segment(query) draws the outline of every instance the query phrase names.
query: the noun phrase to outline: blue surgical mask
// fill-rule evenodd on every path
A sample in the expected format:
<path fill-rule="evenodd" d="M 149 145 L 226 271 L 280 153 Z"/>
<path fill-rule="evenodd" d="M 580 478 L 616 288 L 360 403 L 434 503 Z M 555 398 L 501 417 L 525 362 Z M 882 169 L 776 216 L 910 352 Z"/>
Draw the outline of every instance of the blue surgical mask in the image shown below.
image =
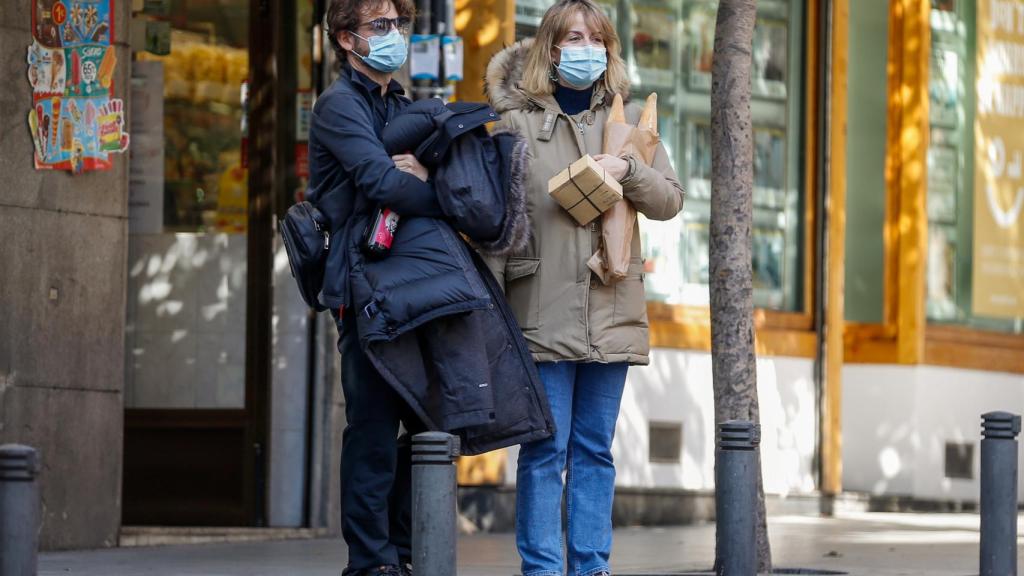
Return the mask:
<path fill-rule="evenodd" d="M 600 78 L 607 68 L 607 51 L 604 47 L 592 46 L 584 46 L 558 47 L 561 51 L 561 57 L 558 71 L 563 80 L 574 87 L 582 89 L 587 88 Z"/>
<path fill-rule="evenodd" d="M 391 73 L 400 69 L 405 63 L 408 53 L 404 36 L 397 30 L 393 30 L 386 35 L 382 36 L 372 36 L 367 39 L 353 32 L 354 35 L 368 42 L 370 49 L 369 54 L 364 57 L 357 52 L 353 52 L 370 67 L 382 73 Z"/>

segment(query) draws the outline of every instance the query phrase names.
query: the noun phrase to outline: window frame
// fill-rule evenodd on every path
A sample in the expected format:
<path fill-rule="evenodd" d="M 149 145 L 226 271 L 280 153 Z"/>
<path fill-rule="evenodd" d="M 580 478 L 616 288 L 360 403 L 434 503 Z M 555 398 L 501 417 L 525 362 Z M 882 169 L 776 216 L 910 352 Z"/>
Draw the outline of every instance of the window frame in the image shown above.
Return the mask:
<path fill-rule="evenodd" d="M 803 104 L 796 130 L 791 133 L 800 136 L 802 144 L 799 148 L 807 151 L 802 168 L 798 172 L 801 181 L 798 189 L 803 192 L 801 217 L 804 232 L 796 260 L 801 269 L 797 276 L 803 296 L 800 306 L 794 311 L 782 311 L 763 308 L 754 308 L 755 350 L 758 355 L 814 358 L 819 350 L 814 318 L 816 306 L 815 276 L 821 263 L 818 254 L 817 212 L 821 198 L 817 175 L 822 157 L 819 117 L 818 69 L 823 44 L 817 16 L 821 8 L 822 0 L 807 0 L 803 8 L 803 57 L 795 63 L 794 69 L 803 75 Z M 647 305 L 652 347 L 685 350 L 711 351 L 710 308 L 706 306 L 675 304 L 648 300 Z"/>
<path fill-rule="evenodd" d="M 844 331 L 844 363 L 924 365 L 1024 374 L 1024 335 L 995 332 L 967 325 L 930 321 L 926 317 L 925 255 L 928 246 L 927 181 L 927 153 L 930 139 L 920 135 L 930 133 L 928 109 L 928 74 L 931 56 L 930 0 L 897 0 L 890 5 L 889 66 L 887 93 L 888 107 L 886 147 L 886 219 L 884 227 L 884 277 L 883 319 L 881 323 L 846 323 Z"/>

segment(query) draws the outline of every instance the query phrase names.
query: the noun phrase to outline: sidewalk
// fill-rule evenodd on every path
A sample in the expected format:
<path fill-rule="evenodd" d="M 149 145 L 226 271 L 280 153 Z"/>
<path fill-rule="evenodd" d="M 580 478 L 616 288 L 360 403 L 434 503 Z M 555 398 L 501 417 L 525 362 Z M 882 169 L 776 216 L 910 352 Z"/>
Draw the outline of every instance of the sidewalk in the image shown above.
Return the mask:
<path fill-rule="evenodd" d="M 840 571 L 855 575 L 897 575 L 966 576 L 978 573 L 978 516 L 973 514 L 896 514 L 862 513 L 827 519 L 803 516 L 784 516 L 770 518 L 770 534 L 776 567 Z M 338 576 L 345 563 L 345 546 L 340 540 L 310 540 L 113 549 L 96 551 L 47 553 L 40 556 L 40 576 L 277 576 L 281 575 Z M 616 576 L 678 574 L 709 569 L 713 563 L 714 529 L 713 524 L 671 528 L 635 528 L 616 530 L 613 564 Z M 510 576 L 518 573 L 518 562 L 512 534 L 481 534 L 459 537 L 459 576 Z M 1024 555 L 1019 554 L 1019 562 L 1024 566 Z"/>

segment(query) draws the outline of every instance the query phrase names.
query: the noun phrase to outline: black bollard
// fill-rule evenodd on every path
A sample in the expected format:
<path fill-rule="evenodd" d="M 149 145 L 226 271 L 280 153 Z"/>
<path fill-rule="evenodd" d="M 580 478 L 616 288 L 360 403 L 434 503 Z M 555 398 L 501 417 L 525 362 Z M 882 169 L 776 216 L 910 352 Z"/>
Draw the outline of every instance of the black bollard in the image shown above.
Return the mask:
<path fill-rule="evenodd" d="M 757 474 L 758 457 L 757 453 L 760 437 L 760 428 L 747 420 L 731 420 L 720 425 L 719 430 L 716 475 L 717 556 L 720 563 L 715 570 L 719 576 L 751 576 L 756 574 L 757 564 L 756 536 Z"/>
<path fill-rule="evenodd" d="M 412 442 L 412 550 L 414 571 L 417 576 L 454 576 L 456 572 L 456 468 L 453 461 L 459 456 L 459 438 L 443 432 L 425 432 L 414 436 Z"/>
<path fill-rule="evenodd" d="M 0 445 L 0 576 L 35 576 L 37 572 L 37 556 L 40 509 L 39 491 L 37 482 L 38 462 L 36 451 L 31 447 L 14 444 Z"/>
<path fill-rule="evenodd" d="M 980 512 L 981 516 L 980 551 L 980 576 L 1015 576 L 1017 572 L 1017 520 L 1018 444 L 1016 439 L 1021 429 L 1021 417 L 1007 412 L 990 412 L 982 415 Z"/>

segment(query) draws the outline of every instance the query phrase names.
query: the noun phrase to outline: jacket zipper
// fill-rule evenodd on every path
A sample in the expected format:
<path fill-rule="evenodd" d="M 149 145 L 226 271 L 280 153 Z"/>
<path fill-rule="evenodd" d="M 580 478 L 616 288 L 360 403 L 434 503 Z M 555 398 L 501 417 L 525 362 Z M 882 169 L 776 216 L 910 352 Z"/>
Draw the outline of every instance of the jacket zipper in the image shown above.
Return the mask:
<path fill-rule="evenodd" d="M 586 345 L 587 359 L 591 361 L 594 357 L 591 341 L 589 307 L 589 301 L 591 289 L 590 286 L 593 275 L 588 273 L 586 276 L 585 288 L 584 307 L 585 328 L 586 336 Z"/>
<path fill-rule="evenodd" d="M 594 353 L 591 342 L 590 325 L 589 302 L 591 289 L 590 287 L 593 274 L 587 271 L 584 286 L 584 315 L 585 335 L 586 359 L 591 361 L 594 357 Z M 558 109 L 557 114 L 566 117 L 571 126 L 575 125 L 577 129 L 572 131 L 574 135 L 577 146 L 582 156 L 588 154 L 585 143 L 582 138 L 585 133 L 582 122 L 576 122 L 572 117 Z M 528 97 L 530 101 L 545 111 L 549 109 L 540 100 Z M 592 105 L 585 114 L 590 112 L 594 109 Z M 592 241 L 589 249 L 593 250 Z"/>
<path fill-rule="evenodd" d="M 579 150 L 582 156 L 587 154 L 585 143 L 581 137 L 586 133 L 582 121 L 578 122 L 571 116 L 559 109 L 555 110 L 549 109 L 546 104 L 542 101 L 528 95 L 527 100 L 543 110 L 553 112 L 560 116 L 564 116 L 572 126 L 576 126 L 573 132 Z M 592 100 L 591 106 L 581 114 L 593 113 L 595 108 Z"/>

